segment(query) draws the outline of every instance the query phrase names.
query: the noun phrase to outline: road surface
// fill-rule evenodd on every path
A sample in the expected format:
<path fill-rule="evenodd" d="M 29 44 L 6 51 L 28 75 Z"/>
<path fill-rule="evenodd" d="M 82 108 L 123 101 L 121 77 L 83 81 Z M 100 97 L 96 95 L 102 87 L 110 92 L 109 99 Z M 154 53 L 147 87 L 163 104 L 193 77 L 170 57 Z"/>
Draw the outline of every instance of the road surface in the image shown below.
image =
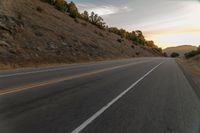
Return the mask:
<path fill-rule="evenodd" d="M 200 133 L 200 100 L 174 59 L 164 58 L 140 58 L 136 59 L 132 59 L 111 61 L 107 61 L 95 63 L 66 65 L 55 67 L 32 69 L 21 69 L 9 71 L 0 71 L 0 133 Z"/>

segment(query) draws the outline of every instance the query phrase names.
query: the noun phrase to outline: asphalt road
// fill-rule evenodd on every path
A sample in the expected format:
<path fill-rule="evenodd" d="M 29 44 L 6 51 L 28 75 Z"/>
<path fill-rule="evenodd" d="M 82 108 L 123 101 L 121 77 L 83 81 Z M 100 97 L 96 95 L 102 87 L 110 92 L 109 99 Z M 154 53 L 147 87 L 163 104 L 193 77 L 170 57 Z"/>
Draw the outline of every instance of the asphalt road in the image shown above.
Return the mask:
<path fill-rule="evenodd" d="M 10 71 L 0 71 L 0 133 L 90 133 L 200 133 L 200 100 L 174 59 L 164 58 L 139 58 L 137 59 L 132 59 L 83 64 L 79 64 L 65 65 L 57 67 L 31 69 L 22 69 Z"/>

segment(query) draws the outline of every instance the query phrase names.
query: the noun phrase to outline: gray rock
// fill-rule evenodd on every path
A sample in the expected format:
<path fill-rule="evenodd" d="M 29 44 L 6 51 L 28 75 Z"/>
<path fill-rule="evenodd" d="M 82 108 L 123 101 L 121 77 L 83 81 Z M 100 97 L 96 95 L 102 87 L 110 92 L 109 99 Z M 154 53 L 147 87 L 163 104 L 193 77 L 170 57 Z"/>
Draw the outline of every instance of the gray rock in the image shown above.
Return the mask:
<path fill-rule="evenodd" d="M 57 47 L 55 43 L 53 42 L 48 42 L 47 45 L 48 49 L 55 50 Z"/>
<path fill-rule="evenodd" d="M 9 45 L 7 42 L 0 40 L 0 46 L 6 47 L 10 47 L 10 43 Z"/>
<path fill-rule="evenodd" d="M 5 32 L 6 33 L 2 33 L 2 38 L 7 39 L 13 39 L 13 38 L 10 34 Z"/>
<path fill-rule="evenodd" d="M 40 56 L 36 53 L 35 52 L 35 57 L 39 57 Z"/>
<path fill-rule="evenodd" d="M 67 46 L 67 43 L 66 42 L 62 42 L 63 47 L 64 46 Z"/>
<path fill-rule="evenodd" d="M 36 47 L 36 50 L 40 52 L 43 50 L 39 47 Z"/>

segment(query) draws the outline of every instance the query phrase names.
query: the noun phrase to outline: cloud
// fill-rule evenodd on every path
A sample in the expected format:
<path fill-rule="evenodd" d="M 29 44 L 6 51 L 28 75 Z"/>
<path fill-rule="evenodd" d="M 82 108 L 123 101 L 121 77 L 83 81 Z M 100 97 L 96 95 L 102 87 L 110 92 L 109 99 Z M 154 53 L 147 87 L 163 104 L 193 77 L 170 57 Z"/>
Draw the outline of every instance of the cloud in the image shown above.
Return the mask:
<path fill-rule="evenodd" d="M 120 11 L 119 10 L 119 9 L 113 6 L 102 6 L 100 7 L 99 7 L 88 9 L 88 12 L 92 12 L 92 11 L 101 16 L 107 15 L 114 14 Z"/>
<path fill-rule="evenodd" d="M 200 43 L 200 16 L 199 18 L 200 10 L 200 0 L 126 0 L 122 1 L 110 0 L 74 0 L 78 5 L 79 11 L 81 12 L 85 10 L 89 11 L 89 12 L 93 11 L 98 14 L 102 16 L 107 24 L 114 27 L 123 28 L 129 31 L 136 30 L 138 29 L 142 31 L 147 38 L 148 39 L 153 39 L 159 45 L 163 47 L 174 44 L 196 43 Z"/>
<path fill-rule="evenodd" d="M 87 3 L 81 3 L 77 4 L 77 5 L 79 9 L 81 13 L 82 12 L 85 10 L 87 10 L 90 14 L 92 11 L 101 16 L 104 16 L 118 13 L 125 12 L 129 12 L 132 10 L 127 6 L 122 6 L 118 7 L 111 5 L 104 5 L 98 6 L 93 4 Z"/>

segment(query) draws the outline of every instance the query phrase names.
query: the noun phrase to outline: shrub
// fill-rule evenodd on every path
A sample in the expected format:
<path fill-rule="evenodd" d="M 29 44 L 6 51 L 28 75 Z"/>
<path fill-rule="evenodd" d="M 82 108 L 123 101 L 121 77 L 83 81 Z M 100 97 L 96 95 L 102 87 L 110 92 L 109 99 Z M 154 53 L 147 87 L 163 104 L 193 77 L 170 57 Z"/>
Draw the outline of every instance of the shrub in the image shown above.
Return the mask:
<path fill-rule="evenodd" d="M 105 29 L 105 23 L 102 17 L 101 16 L 97 16 L 99 15 L 94 13 L 95 12 L 91 12 L 91 14 L 88 19 L 89 19 L 89 22 L 93 24 L 94 26 L 95 24 L 98 28 L 102 29 Z"/>
<path fill-rule="evenodd" d="M 200 46 L 196 49 L 198 50 L 194 50 L 187 53 L 185 53 L 185 57 L 188 58 L 190 58 L 200 54 Z"/>
<path fill-rule="evenodd" d="M 89 21 L 89 13 L 86 11 L 85 11 L 81 14 L 80 15 L 80 16 L 83 20 L 88 21 Z"/>
<path fill-rule="evenodd" d="M 43 0 L 41 1 L 45 1 L 53 5 L 59 10 L 63 11 L 64 12 L 68 12 L 70 17 L 75 18 L 79 18 L 88 22 L 89 22 L 99 28 L 113 33 L 118 35 L 122 37 L 123 38 L 130 40 L 136 45 L 140 45 L 147 46 L 161 53 L 162 51 L 162 49 L 158 48 L 159 47 L 155 45 L 153 41 L 147 41 L 144 36 L 142 32 L 138 30 L 136 31 L 129 32 L 123 29 L 119 29 L 115 27 L 111 27 L 109 28 L 104 21 L 104 19 L 100 16 L 97 14 L 96 14 L 93 12 L 91 12 L 90 16 L 89 13 L 86 11 L 84 11 L 81 15 L 78 11 L 78 9 L 76 5 L 72 2 L 68 3 L 64 0 Z M 117 40 L 118 42 L 122 42 L 124 40 Z M 81 23 L 82 25 L 86 26 L 85 24 Z M 41 11 L 40 9 L 37 11 Z M 78 22 L 77 20 L 74 21 Z M 99 35 L 102 36 L 104 35 Z"/>
<path fill-rule="evenodd" d="M 55 6 L 58 10 L 62 11 L 66 11 L 67 8 L 66 3 L 64 0 L 56 0 L 55 2 Z"/>
<path fill-rule="evenodd" d="M 190 58 L 195 56 L 199 54 L 200 54 L 200 52 L 193 50 L 193 51 L 186 53 L 185 56 L 186 58 Z"/>
<path fill-rule="evenodd" d="M 175 58 L 180 56 L 179 53 L 173 52 L 171 55 L 172 58 Z"/>
<path fill-rule="evenodd" d="M 165 51 L 163 54 L 164 57 L 168 57 L 167 53 Z"/>
<path fill-rule="evenodd" d="M 55 1 L 56 0 L 46 0 L 49 4 L 54 5 Z"/>
<path fill-rule="evenodd" d="M 76 6 L 73 2 L 72 2 L 68 4 L 68 11 L 70 16 L 74 18 L 77 18 L 79 14 L 78 10 Z"/>

